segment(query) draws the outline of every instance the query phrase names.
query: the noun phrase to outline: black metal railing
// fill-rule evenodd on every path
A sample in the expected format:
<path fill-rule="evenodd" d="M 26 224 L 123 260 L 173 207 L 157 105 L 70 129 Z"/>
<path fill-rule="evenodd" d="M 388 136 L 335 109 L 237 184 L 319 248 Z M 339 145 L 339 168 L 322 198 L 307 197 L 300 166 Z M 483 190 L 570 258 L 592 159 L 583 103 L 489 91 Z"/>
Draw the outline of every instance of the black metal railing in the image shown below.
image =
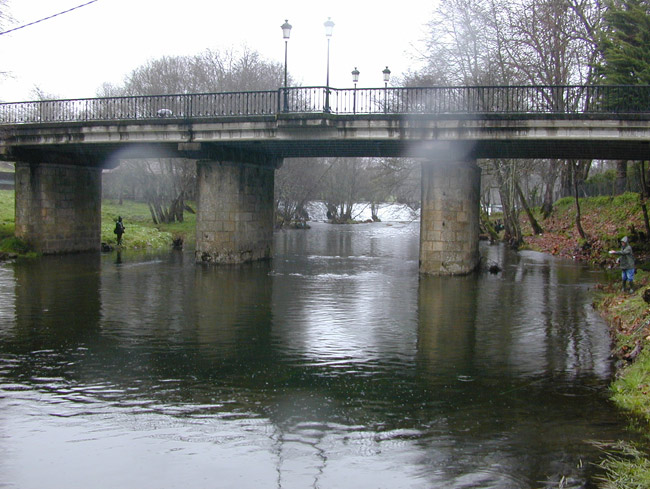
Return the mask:
<path fill-rule="evenodd" d="M 340 89 L 321 87 L 291 87 L 270 91 L 257 91 L 97 98 L 4 103 L 0 104 L 0 124 L 148 120 L 164 118 L 195 120 L 237 116 L 249 117 L 275 115 L 279 113 L 385 114 L 591 114 L 650 113 L 650 86 L 497 86 L 401 88 L 397 87 L 384 88 Z"/>

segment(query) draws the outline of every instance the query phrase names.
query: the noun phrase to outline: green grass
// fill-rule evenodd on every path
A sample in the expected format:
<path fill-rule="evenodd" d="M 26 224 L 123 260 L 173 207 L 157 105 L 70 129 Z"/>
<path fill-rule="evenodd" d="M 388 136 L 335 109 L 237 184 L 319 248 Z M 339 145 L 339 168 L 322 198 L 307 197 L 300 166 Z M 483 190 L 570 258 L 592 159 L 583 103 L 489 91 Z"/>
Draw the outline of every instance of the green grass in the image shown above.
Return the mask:
<path fill-rule="evenodd" d="M 605 489 L 646 489 L 650 487 L 650 459 L 641 451 L 633 445 L 620 442 L 604 449 L 608 456 L 599 464 L 606 474 L 601 480 L 600 488 Z"/>
<path fill-rule="evenodd" d="M 627 295 L 620 293 L 618 281 L 604 290 L 593 304 L 603 313 L 611 324 L 615 350 L 619 352 L 631 352 L 639 341 L 645 346 L 636 360 L 619 370 L 617 377 L 610 387 L 612 401 L 622 410 L 629 414 L 630 428 L 642 435 L 641 444 L 618 442 L 613 448 L 607 447 L 604 451 L 606 456 L 600 465 L 606 471 L 602 487 L 609 489 L 638 489 L 650 487 L 650 457 L 648 453 L 650 441 L 650 347 L 648 323 L 650 322 L 650 311 L 641 294 L 647 287 L 650 280 L 647 272 L 639 271 L 635 279 L 641 287 L 633 294 Z"/>
<path fill-rule="evenodd" d="M 154 225 L 147 204 L 130 201 L 124 201 L 122 205 L 114 201 L 102 201 L 102 224 L 101 241 L 115 246 L 116 236 L 113 232 L 118 215 L 122 217 L 125 227 L 125 232 L 122 239 L 122 247 L 133 249 L 163 249 L 171 247 L 173 239 L 181 237 L 186 248 L 194 245 L 196 218 L 195 214 L 185 213 L 185 219 L 183 223 L 162 224 Z"/>
<path fill-rule="evenodd" d="M 626 368 L 625 374 L 616 380 L 612 386 L 612 398 L 616 404 L 632 414 L 645 425 L 644 433 L 649 436 L 647 429 L 650 425 L 650 351 L 644 349 L 635 362 Z"/>
<path fill-rule="evenodd" d="M 13 237 L 15 224 L 14 206 L 15 194 L 13 190 L 0 190 L 0 240 L 10 237 Z"/>

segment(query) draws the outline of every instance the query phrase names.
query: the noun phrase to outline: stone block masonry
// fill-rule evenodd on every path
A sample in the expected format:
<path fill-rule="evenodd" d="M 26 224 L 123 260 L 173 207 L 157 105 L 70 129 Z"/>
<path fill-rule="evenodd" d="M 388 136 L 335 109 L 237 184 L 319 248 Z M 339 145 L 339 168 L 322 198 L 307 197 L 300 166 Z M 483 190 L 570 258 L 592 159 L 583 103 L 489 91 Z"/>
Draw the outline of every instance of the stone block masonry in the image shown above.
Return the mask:
<path fill-rule="evenodd" d="M 50 254 L 99 250 L 101 235 L 101 168 L 70 165 L 30 163 L 17 162 L 15 172 L 16 203 L 15 208 L 15 235 L 29 242 L 39 253 Z"/>
<path fill-rule="evenodd" d="M 223 264 L 235 264 L 271 258 L 272 252 L 274 206 L 274 166 L 262 166 L 228 162 L 202 161 L 197 163 L 198 194 L 198 202 L 196 232 L 196 261 L 200 263 Z"/>
<path fill-rule="evenodd" d="M 420 272 L 425 274 L 442 275 L 462 275 L 472 272 L 479 264 L 480 258 L 479 254 L 480 170 L 474 161 L 448 162 L 428 161 L 422 163 L 422 204 L 420 234 Z"/>

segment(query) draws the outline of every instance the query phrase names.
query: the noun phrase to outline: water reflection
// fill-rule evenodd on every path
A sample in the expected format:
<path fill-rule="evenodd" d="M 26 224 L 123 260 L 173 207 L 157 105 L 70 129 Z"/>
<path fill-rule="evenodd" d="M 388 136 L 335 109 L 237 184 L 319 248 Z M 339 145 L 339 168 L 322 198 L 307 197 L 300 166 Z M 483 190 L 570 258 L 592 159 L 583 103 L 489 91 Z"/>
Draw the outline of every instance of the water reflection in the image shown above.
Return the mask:
<path fill-rule="evenodd" d="M 337 227 L 317 224 L 312 230 L 277 232 L 274 262 L 237 267 L 197 268 L 191 254 L 136 255 L 126 252 L 95 257 L 46 257 L 39 261 L 0 266 L 0 484 L 9 487 L 86 487 L 91 477 L 94 487 L 309 487 L 332 488 L 372 487 L 509 488 L 555 487 L 563 476 L 570 487 L 587 487 L 596 451 L 584 440 L 623 437 L 621 424 L 605 399 L 610 372 L 607 330 L 589 306 L 589 275 L 579 267 L 534 253 L 513 254 L 500 247 L 484 247 L 486 259 L 503 265 L 503 273 L 463 277 L 417 277 L 418 226 L 375 224 Z M 44 461 L 31 471 L 34 460 Z"/>

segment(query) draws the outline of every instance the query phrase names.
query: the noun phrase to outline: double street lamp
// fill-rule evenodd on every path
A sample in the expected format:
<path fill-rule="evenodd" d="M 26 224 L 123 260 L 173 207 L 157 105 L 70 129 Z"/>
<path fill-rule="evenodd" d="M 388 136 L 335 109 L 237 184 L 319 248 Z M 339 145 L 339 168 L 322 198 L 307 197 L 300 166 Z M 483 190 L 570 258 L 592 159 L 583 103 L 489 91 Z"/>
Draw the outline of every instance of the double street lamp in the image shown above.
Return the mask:
<path fill-rule="evenodd" d="M 329 84 L 329 63 L 330 43 L 330 39 L 332 36 L 334 23 L 329 16 L 328 19 L 324 24 L 325 30 L 325 34 L 327 38 L 327 67 L 326 86 L 325 103 L 324 112 L 330 112 L 329 95 L 330 95 Z"/>
<path fill-rule="evenodd" d="M 287 61 L 288 43 L 292 26 L 288 22 L 288 20 L 285 20 L 285 23 L 281 26 L 283 34 L 283 38 L 285 41 L 285 49 L 284 72 L 284 112 L 288 111 L 287 86 L 288 86 L 287 75 Z"/>
<path fill-rule="evenodd" d="M 328 20 L 324 24 L 327 41 L 327 63 L 324 112 L 330 112 L 330 41 L 335 23 L 328 16 Z M 288 62 L 288 42 L 292 27 L 286 19 L 281 27 L 285 44 L 284 75 L 284 111 L 288 111 L 288 73 L 287 68 Z M 354 86 L 353 105 L 353 112 L 356 113 L 356 97 L 357 85 L 359 78 L 359 71 L 356 66 L 351 73 Z M 387 111 L 387 88 L 391 72 L 387 66 L 382 72 L 385 85 L 385 111 Z"/>

